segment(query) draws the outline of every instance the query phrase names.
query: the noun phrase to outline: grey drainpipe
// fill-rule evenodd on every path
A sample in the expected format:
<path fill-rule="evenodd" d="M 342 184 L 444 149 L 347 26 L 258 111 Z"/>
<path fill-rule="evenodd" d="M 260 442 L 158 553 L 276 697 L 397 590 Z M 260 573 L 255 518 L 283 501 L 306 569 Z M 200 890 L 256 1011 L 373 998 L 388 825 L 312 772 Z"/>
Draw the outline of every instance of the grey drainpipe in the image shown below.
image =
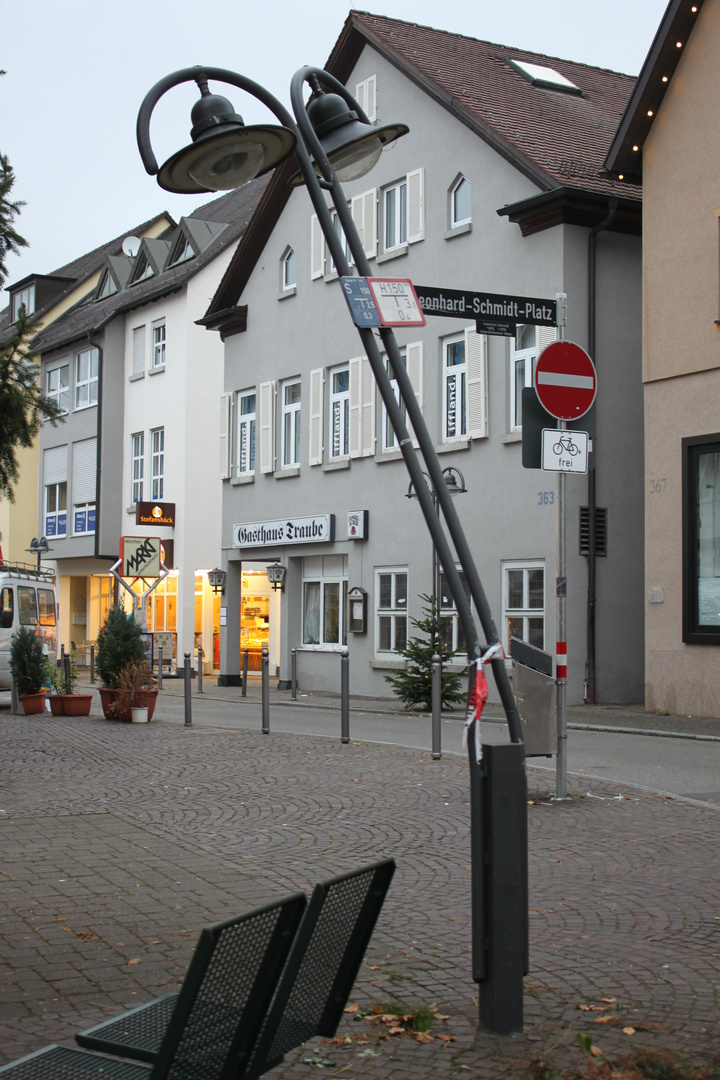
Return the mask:
<path fill-rule="evenodd" d="M 103 380 L 103 349 L 92 337 L 94 330 L 89 330 L 87 336 L 89 344 L 98 350 L 99 357 L 98 370 L 98 395 L 96 433 L 96 486 L 95 501 L 96 517 L 94 539 L 94 558 L 100 558 L 100 505 L 102 458 L 101 450 L 102 442 L 102 402 Z"/>
<path fill-rule="evenodd" d="M 596 555 L 595 549 L 596 541 L 595 519 L 596 513 L 596 481 L 598 456 L 595 448 L 595 468 L 588 471 L 588 583 L 587 606 L 587 649 L 585 702 L 593 705 L 596 700 Z M 596 281 L 597 237 L 600 232 L 610 227 L 615 217 L 618 205 L 618 199 L 612 197 L 608 202 L 608 215 L 590 231 L 588 243 L 588 353 L 597 366 L 596 347 Z M 596 414 L 596 441 L 598 427 Z M 595 408 L 597 413 L 597 402 Z"/>

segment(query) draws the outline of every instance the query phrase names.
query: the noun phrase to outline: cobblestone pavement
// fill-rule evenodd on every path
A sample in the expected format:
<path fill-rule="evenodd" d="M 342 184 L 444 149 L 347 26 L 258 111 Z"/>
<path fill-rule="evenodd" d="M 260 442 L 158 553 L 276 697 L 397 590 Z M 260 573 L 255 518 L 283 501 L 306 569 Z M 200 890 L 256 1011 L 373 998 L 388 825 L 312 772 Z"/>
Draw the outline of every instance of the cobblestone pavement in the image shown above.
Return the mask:
<path fill-rule="evenodd" d="M 336 742 L 309 736 L 194 728 L 163 722 L 140 726 L 89 718 L 18 717 L 0 711 L 1 766 L 0 811 L 0 1063 L 55 1041 L 70 1043 L 75 1032 L 127 1007 L 168 991 L 182 978 L 200 927 L 331 875 L 390 854 L 399 868 L 351 999 L 362 1008 L 397 998 L 406 1009 L 435 1003 L 441 1016 L 428 1043 L 390 1035 L 349 1013 L 340 1028 L 341 1042 L 313 1041 L 272 1072 L 274 1077 L 391 1080 L 520 1076 L 530 1058 L 548 1055 L 558 1065 L 580 1060 L 576 1033 L 584 1031 L 608 1054 L 659 1045 L 704 1058 L 720 1051 L 720 907 L 718 900 L 717 808 L 599 784 L 571 780 L 572 799 L 562 803 L 543 801 L 544 777 L 531 767 L 529 819 L 531 971 L 525 982 L 525 1031 L 505 1038 L 477 1031 L 476 987 L 470 978 L 467 764 L 458 756 L 433 762 L 425 752 L 384 745 Z"/>

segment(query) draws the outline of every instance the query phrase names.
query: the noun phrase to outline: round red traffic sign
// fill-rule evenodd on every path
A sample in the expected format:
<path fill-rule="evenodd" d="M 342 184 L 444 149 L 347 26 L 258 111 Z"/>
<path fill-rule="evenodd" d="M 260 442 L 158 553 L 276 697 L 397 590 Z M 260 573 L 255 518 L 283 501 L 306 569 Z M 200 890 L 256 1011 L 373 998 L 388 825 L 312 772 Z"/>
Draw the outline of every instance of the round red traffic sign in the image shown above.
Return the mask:
<path fill-rule="evenodd" d="M 586 414 L 594 402 L 597 389 L 597 374 L 592 360 L 582 348 L 572 342 L 556 341 L 546 347 L 538 358 L 534 376 L 534 385 L 539 401 L 552 416 L 562 420 L 575 420 Z"/>

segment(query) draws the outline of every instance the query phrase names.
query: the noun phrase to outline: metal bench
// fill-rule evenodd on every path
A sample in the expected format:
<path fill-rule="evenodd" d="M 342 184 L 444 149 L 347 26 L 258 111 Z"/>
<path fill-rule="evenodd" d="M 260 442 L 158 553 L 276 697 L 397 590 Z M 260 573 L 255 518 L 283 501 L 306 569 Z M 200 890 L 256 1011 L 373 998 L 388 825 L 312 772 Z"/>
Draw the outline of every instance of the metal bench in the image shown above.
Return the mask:
<path fill-rule="evenodd" d="M 244 1075 L 307 902 L 302 892 L 203 930 L 180 993 L 132 1011 L 114 1023 L 128 1026 L 140 1043 L 154 1041 L 154 1051 L 149 1055 L 147 1045 L 139 1047 L 139 1060 L 152 1060 L 152 1068 L 134 1061 L 113 1060 L 85 1050 L 51 1046 L 0 1068 L 3 1080 L 168 1080 L 190 1075 L 196 1080 L 223 1080 L 230 1075 Z"/>
<path fill-rule="evenodd" d="M 250 1080 L 276 1066 L 287 1052 L 316 1035 L 334 1036 L 395 870 L 395 862 L 389 859 L 332 878 L 316 886 L 294 941 L 271 1004 L 261 1028 L 247 1070 L 239 1061 L 237 1070 L 230 1074 L 233 1080 Z M 83 1047 L 139 1061 L 153 1062 L 174 1000 L 172 994 L 78 1034 L 75 1040 Z"/>

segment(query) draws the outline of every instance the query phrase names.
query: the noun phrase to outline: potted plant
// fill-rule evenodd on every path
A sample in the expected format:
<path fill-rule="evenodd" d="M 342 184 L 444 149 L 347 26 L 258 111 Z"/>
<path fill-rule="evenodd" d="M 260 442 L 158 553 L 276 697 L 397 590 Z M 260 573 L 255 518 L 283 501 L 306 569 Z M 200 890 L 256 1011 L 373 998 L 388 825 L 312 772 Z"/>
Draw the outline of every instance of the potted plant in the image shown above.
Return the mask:
<path fill-rule="evenodd" d="M 102 684 L 99 690 L 104 714 L 107 719 L 118 718 L 116 710 L 112 707 L 118 696 L 120 675 L 132 662 L 139 663 L 145 660 L 145 646 L 142 629 L 132 615 L 128 616 L 120 607 L 112 607 L 109 611 L 106 620 L 98 633 L 97 644 L 96 669 Z M 129 709 L 125 719 L 130 720 Z"/>
<path fill-rule="evenodd" d="M 125 719 L 129 711 L 131 721 L 136 723 L 148 721 L 151 717 L 157 695 L 154 678 L 145 661 L 139 662 L 133 661 L 121 671 L 118 680 L 118 695 L 112 707 L 115 715 L 120 719 Z"/>
<path fill-rule="evenodd" d="M 92 694 L 80 694 L 75 691 L 78 675 L 77 667 L 72 657 L 66 655 L 64 662 L 46 662 L 46 683 L 50 685 L 52 693 L 49 699 L 51 711 L 54 715 L 76 716 L 81 715 L 89 715 L 92 701 Z"/>
<path fill-rule="evenodd" d="M 45 681 L 45 659 L 42 642 L 31 626 L 21 626 L 11 638 L 9 665 L 25 714 L 44 712 L 46 695 L 43 689 Z"/>

